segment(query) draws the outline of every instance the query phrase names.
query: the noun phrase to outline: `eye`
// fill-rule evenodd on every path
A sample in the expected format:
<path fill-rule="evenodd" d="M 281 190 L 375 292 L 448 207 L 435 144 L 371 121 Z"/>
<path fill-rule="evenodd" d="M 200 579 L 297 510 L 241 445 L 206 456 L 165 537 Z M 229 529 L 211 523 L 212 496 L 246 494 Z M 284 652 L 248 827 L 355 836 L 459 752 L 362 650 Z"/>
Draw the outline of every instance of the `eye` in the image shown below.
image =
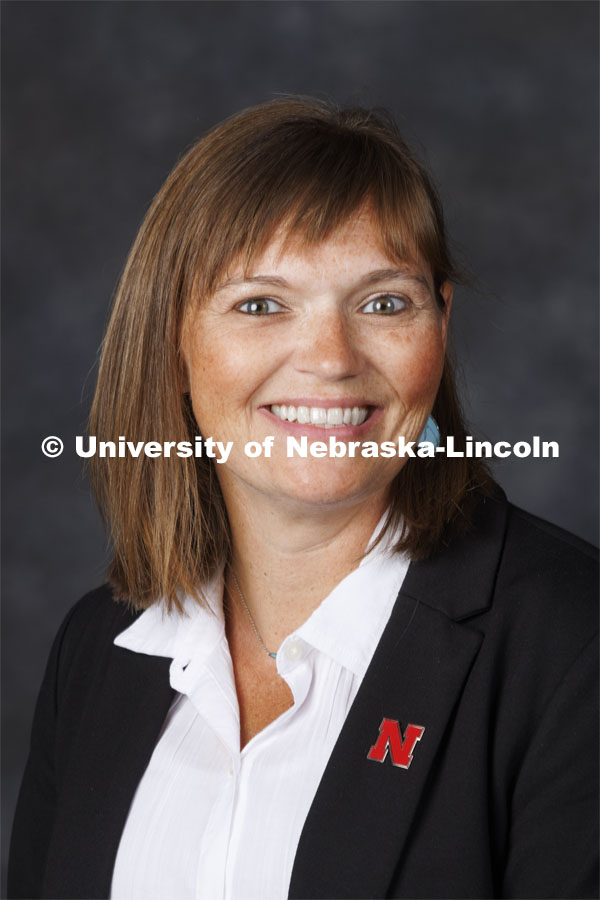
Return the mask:
<path fill-rule="evenodd" d="M 282 305 L 273 299 L 260 297 L 250 299 L 245 301 L 237 307 L 237 310 L 248 315 L 261 316 L 277 313 L 283 311 Z"/>
<path fill-rule="evenodd" d="M 362 313 L 374 313 L 382 315 L 394 315 L 404 310 L 408 305 L 408 301 L 404 298 L 393 295 L 381 295 L 368 302 L 361 310 Z"/>

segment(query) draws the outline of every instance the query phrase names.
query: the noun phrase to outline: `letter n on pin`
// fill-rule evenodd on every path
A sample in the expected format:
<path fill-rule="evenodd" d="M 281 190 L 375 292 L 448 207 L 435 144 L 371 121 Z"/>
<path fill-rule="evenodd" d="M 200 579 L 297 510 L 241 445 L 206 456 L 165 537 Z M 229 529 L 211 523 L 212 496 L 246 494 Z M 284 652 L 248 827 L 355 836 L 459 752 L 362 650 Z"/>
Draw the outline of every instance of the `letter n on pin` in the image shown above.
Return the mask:
<path fill-rule="evenodd" d="M 389 750 L 392 764 L 397 767 L 408 769 L 413 759 L 413 751 L 417 743 L 422 737 L 425 730 L 423 726 L 408 724 L 403 735 L 398 720 L 383 718 L 379 730 L 379 736 L 376 742 L 370 749 L 366 758 L 383 763 Z"/>

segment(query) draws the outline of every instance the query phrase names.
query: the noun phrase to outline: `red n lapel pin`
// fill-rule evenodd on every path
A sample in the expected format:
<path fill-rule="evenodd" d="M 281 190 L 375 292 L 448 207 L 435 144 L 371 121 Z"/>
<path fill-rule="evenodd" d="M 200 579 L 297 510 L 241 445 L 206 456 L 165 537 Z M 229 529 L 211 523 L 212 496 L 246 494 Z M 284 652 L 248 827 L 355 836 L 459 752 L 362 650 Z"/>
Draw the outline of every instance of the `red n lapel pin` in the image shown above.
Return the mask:
<path fill-rule="evenodd" d="M 408 769 L 412 761 L 412 756 L 415 746 L 422 736 L 425 730 L 423 726 L 408 724 L 402 736 L 399 721 L 384 718 L 379 729 L 379 736 L 376 742 L 370 749 L 367 755 L 367 759 L 384 762 L 389 749 L 393 766 Z"/>

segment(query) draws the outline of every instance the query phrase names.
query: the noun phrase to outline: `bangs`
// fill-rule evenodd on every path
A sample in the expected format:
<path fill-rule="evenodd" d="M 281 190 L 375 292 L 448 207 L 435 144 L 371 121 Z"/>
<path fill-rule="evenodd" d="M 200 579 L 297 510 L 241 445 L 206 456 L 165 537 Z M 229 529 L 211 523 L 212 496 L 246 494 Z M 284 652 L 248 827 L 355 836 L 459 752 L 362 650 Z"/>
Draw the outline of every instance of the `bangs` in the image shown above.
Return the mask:
<path fill-rule="evenodd" d="M 198 254 L 197 266 L 199 295 L 208 297 L 233 265 L 241 262 L 247 270 L 281 229 L 287 238 L 298 238 L 310 245 L 324 241 L 366 207 L 372 210 L 385 253 L 394 261 L 418 261 L 430 268 L 436 288 L 454 272 L 447 254 L 439 201 L 428 176 L 398 136 L 394 142 L 372 133 L 356 127 L 316 119 L 310 119 L 287 119 L 259 129 L 240 147 L 239 141 L 231 142 L 226 125 L 221 127 L 222 154 L 214 153 L 214 166 L 209 164 L 202 174 L 210 185 L 211 202 L 202 204 L 202 246 Z"/>

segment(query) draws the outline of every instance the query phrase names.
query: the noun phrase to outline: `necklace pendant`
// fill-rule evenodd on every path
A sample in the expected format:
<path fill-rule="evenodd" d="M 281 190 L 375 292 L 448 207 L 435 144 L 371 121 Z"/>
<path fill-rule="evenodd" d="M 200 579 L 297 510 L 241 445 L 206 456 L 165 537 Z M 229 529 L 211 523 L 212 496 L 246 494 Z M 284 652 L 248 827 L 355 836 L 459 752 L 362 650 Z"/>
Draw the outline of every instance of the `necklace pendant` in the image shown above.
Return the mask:
<path fill-rule="evenodd" d="M 276 659 L 277 657 L 277 655 L 278 654 L 267 651 L 268 655 L 273 659 Z"/>

